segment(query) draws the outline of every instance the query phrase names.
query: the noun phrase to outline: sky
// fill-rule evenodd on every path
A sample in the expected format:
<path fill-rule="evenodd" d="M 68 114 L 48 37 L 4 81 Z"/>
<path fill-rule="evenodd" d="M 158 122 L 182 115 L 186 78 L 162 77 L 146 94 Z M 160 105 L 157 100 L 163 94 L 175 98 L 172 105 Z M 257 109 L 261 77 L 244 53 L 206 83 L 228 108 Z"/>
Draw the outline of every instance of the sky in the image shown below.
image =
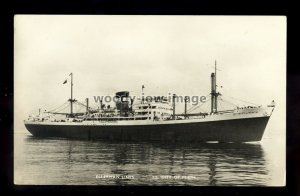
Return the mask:
<path fill-rule="evenodd" d="M 246 101 L 260 105 L 266 105 L 275 99 L 276 107 L 270 119 L 264 136 L 265 148 L 271 148 L 266 152 L 271 152 L 270 156 L 276 157 L 277 161 L 273 163 L 276 170 L 275 184 L 281 184 L 285 170 L 286 84 L 286 17 L 282 16 L 148 16 L 62 15 L 16 15 L 14 19 L 14 132 L 26 131 L 23 122 L 28 116 L 40 108 L 48 110 L 64 104 L 70 96 L 70 73 L 74 73 L 74 97 L 82 102 L 89 97 L 91 106 L 99 106 L 93 100 L 93 96 L 113 95 L 118 91 L 130 91 L 131 95 L 136 96 L 141 94 L 141 86 L 145 86 L 145 95 L 166 95 L 171 94 L 195 96 L 207 96 L 210 92 L 210 75 L 214 70 L 215 59 L 218 67 L 217 78 L 218 89 L 224 99 L 228 99 L 232 102 L 236 100 L 238 105 L 243 106 L 237 99 Z M 182 103 L 177 108 L 180 112 L 184 108 Z M 68 78 L 67 84 L 62 83 Z"/>
<path fill-rule="evenodd" d="M 169 95 L 167 94 L 207 96 L 210 92 L 210 75 L 214 70 L 214 64 L 216 59 L 218 68 L 217 83 L 223 98 L 233 102 L 232 97 L 260 105 L 265 105 L 275 100 L 278 110 L 278 119 L 285 120 L 286 64 L 286 18 L 282 16 L 131 16 L 79 15 L 16 15 L 14 19 L 14 84 L 15 118 L 18 122 L 24 120 L 30 114 L 40 108 L 48 110 L 61 105 L 70 97 L 70 81 L 63 85 L 63 81 L 70 78 L 69 73 L 74 73 L 74 97 L 82 102 L 89 97 L 91 106 L 99 106 L 93 100 L 93 96 L 113 96 L 116 91 L 130 91 L 132 96 L 141 95 L 141 86 L 145 84 L 144 95 Z M 179 111 L 183 108 L 182 104 L 177 107 Z"/>

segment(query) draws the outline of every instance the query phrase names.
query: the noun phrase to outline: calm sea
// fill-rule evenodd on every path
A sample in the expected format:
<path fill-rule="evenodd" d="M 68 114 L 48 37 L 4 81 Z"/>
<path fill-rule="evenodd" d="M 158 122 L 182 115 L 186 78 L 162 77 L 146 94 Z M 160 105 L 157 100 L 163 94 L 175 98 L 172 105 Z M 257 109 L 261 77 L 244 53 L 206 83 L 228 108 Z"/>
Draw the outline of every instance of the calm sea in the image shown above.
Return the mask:
<path fill-rule="evenodd" d="M 25 131 L 14 133 L 15 149 L 15 155 L 14 160 L 15 164 L 14 175 L 15 184 L 52 184 L 56 185 L 60 184 L 79 185 L 181 185 L 204 186 L 251 185 L 267 186 L 268 185 L 284 185 L 285 159 L 284 149 L 273 148 L 276 146 L 285 144 L 276 143 L 270 138 L 264 138 L 264 141 L 259 143 L 208 143 L 186 144 L 146 143 L 125 143 L 98 141 L 70 140 L 66 139 L 41 139 L 33 137 Z"/>

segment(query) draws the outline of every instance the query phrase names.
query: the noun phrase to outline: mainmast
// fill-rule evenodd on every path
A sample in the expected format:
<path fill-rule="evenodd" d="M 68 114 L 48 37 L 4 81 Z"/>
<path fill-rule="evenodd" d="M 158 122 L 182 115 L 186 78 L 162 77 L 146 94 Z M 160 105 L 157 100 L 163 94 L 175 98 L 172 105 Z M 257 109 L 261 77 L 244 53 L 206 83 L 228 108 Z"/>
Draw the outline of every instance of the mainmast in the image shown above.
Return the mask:
<path fill-rule="evenodd" d="M 217 64 L 215 60 L 215 72 L 211 74 L 211 113 L 216 113 L 217 111 L 217 98 L 219 94 L 220 93 L 217 93 L 216 75 L 217 73 Z"/>
<path fill-rule="evenodd" d="M 73 101 L 74 103 L 73 96 L 73 73 L 70 73 L 71 79 L 71 97 L 69 101 L 70 101 L 70 116 L 73 116 Z"/>
<path fill-rule="evenodd" d="M 173 106 L 172 109 L 173 107 L 173 112 L 172 119 L 175 120 L 176 120 L 175 113 L 175 102 L 176 94 L 173 94 L 172 101 Z"/>
<path fill-rule="evenodd" d="M 217 90 L 217 62 L 215 59 L 215 94 L 216 92 L 215 97 L 215 112 L 217 112 L 217 99 L 218 95 Z"/>

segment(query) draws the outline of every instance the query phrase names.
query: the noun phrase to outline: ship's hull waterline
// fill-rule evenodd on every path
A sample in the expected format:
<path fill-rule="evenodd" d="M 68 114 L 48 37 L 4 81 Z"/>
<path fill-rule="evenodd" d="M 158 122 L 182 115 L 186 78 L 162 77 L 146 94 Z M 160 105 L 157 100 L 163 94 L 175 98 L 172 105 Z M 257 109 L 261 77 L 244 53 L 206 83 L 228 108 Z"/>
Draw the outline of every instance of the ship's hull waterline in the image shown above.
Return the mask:
<path fill-rule="evenodd" d="M 223 142 L 243 142 L 260 141 L 262 138 L 270 116 L 263 116 L 265 117 L 247 118 L 215 121 L 187 123 L 165 124 L 141 125 L 88 125 L 57 124 L 53 125 L 49 124 L 41 124 L 25 123 L 26 128 L 33 136 L 40 137 L 55 137 L 76 139 L 95 140 L 131 141 L 151 141 L 186 142 L 216 141 Z"/>

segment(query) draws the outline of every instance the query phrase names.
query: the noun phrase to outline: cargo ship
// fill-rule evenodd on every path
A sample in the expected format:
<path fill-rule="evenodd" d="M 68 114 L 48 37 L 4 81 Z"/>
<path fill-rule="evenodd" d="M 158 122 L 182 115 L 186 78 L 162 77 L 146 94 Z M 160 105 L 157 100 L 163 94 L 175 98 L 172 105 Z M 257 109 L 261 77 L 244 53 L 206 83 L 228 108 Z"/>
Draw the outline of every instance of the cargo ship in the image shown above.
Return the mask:
<path fill-rule="evenodd" d="M 148 100 L 143 97 L 136 104 L 130 96 L 130 92 L 126 91 L 116 92 L 117 99 L 114 107 L 106 106 L 101 102 L 99 109 L 90 109 L 87 98 L 86 103 L 86 111 L 79 113 L 73 112 L 73 105 L 78 101 L 73 98 L 73 73 L 70 74 L 71 80 L 71 96 L 68 101 L 70 105 L 70 113 L 47 112 L 47 115 L 39 113 L 38 115 L 30 116 L 24 123 L 26 128 L 33 136 L 47 138 L 54 137 L 75 139 L 96 140 L 137 141 L 189 142 L 205 142 L 209 141 L 226 142 L 249 142 L 261 140 L 269 120 L 275 107 L 274 99 L 268 106 L 251 106 L 237 107 L 227 110 L 218 110 L 218 100 L 221 95 L 217 90 L 217 85 L 216 78 L 217 74 L 216 63 L 215 64 L 215 71 L 211 73 L 210 112 L 189 113 L 187 107 L 188 97 L 184 98 L 185 109 L 183 113 L 176 113 L 176 95 L 172 94 L 172 101 L 163 96 Z M 58 119 L 54 117 L 57 115 L 64 115 L 63 119 Z"/>

